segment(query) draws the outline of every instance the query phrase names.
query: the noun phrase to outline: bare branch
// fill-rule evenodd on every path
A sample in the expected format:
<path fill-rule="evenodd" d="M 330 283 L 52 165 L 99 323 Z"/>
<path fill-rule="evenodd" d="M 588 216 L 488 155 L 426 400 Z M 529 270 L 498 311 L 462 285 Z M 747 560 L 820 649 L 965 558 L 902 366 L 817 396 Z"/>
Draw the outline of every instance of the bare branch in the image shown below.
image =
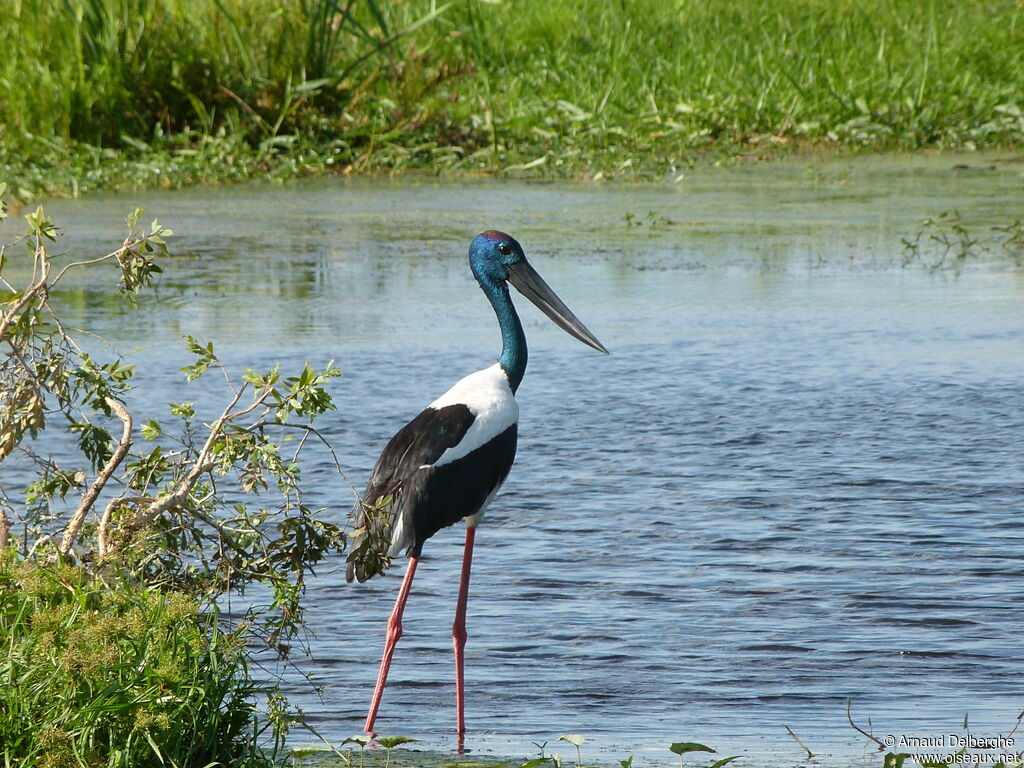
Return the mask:
<path fill-rule="evenodd" d="M 226 383 L 229 388 L 233 394 L 237 395 L 239 394 L 239 390 L 234 384 L 227 370 L 223 364 L 219 364 L 219 360 L 218 363 Z"/>
<path fill-rule="evenodd" d="M 109 527 L 113 512 L 117 507 L 132 504 L 136 505 L 152 503 L 155 499 L 150 496 L 126 496 L 122 495 L 113 499 L 106 505 L 99 524 L 97 540 L 97 550 L 100 557 L 105 556 L 109 550 Z"/>
<path fill-rule="evenodd" d="M 124 498 L 119 496 L 111 501 L 106 505 L 102 514 L 98 528 L 97 537 L 97 551 L 100 558 L 104 557 L 108 550 L 108 545 L 109 527 L 114 508 L 119 505 L 124 503 Z"/>
<path fill-rule="evenodd" d="M 252 554 L 237 543 L 234 538 L 224 525 L 197 509 L 193 514 L 198 518 L 214 529 L 219 534 L 219 543 L 226 544 L 237 553 L 242 555 L 245 558 L 249 558 Z M 210 494 L 200 501 L 208 500 L 214 494 Z"/>
<path fill-rule="evenodd" d="M 154 520 L 166 510 L 179 506 L 183 503 L 200 477 L 211 470 L 215 464 L 209 459 L 214 445 L 228 422 L 250 412 L 259 406 L 268 398 L 272 390 L 267 386 L 251 405 L 236 412 L 232 412 L 245 390 L 244 385 L 234 395 L 231 401 L 222 412 L 219 418 L 210 425 L 210 433 L 198 454 L 191 468 L 176 490 L 160 497 L 141 511 L 137 513 L 130 523 L 131 529 L 136 529 Z"/>
<path fill-rule="evenodd" d="M 225 423 L 236 419 L 248 414 L 263 404 L 272 392 L 271 386 L 266 386 L 263 391 L 254 401 L 251 405 L 245 408 L 227 415 L 224 419 Z M 234 402 L 236 402 L 241 395 L 244 387 L 237 393 Z"/>
<path fill-rule="evenodd" d="M 50 534 L 45 534 L 36 540 L 26 554 L 26 559 L 31 559 L 34 555 L 36 551 L 46 544 L 53 541 L 54 537 Z"/>
<path fill-rule="evenodd" d="M 19 240 L 12 243 L 6 243 L 0 244 L 0 264 L 3 264 L 7 248 L 16 244 Z M 0 285 L 2 285 L 12 293 L 17 292 L 15 288 L 0 272 Z"/>
<path fill-rule="evenodd" d="M 132 249 L 144 243 L 147 239 L 144 235 L 134 239 L 126 238 L 122 246 L 114 251 L 98 257 L 91 259 L 72 262 L 64 266 L 51 283 L 51 285 L 56 285 L 68 271 L 74 268 L 91 265 L 117 258 L 119 258 Z"/>
<path fill-rule="evenodd" d="M 807 753 L 808 759 L 813 759 L 814 755 L 811 751 L 798 737 L 790 728 L 787 724 L 783 724 L 783 726 L 788 733 L 804 750 Z"/>
<path fill-rule="evenodd" d="M 356 501 L 360 499 L 361 495 L 349 478 L 342 467 L 334 449 L 328 440 L 323 436 L 319 430 L 308 424 L 294 424 L 288 423 L 276 425 L 277 426 L 303 430 L 308 434 L 312 434 L 320 441 L 330 454 L 334 465 L 338 474 L 349 487 Z"/>
<path fill-rule="evenodd" d="M 855 724 L 851 715 L 851 699 L 847 697 L 846 708 L 847 717 L 851 726 L 857 731 L 872 741 L 879 745 L 879 752 L 887 748 L 883 741 L 873 736 L 872 734 L 865 731 Z"/>
<path fill-rule="evenodd" d="M 224 85 L 220 85 L 220 90 L 226 95 L 233 100 L 249 115 L 256 118 L 268 130 L 272 131 L 273 127 L 239 95 Z"/>
<path fill-rule="evenodd" d="M 1007 738 L 1011 738 L 1016 731 L 1017 731 L 1021 724 L 1022 720 L 1024 720 L 1024 710 L 1018 716 L 1015 724 L 1012 730 L 1007 734 Z"/>
<path fill-rule="evenodd" d="M 131 415 L 123 405 L 115 399 L 108 397 L 104 400 L 117 417 L 121 420 L 123 428 L 122 435 L 117 447 L 86 493 L 65 529 L 59 549 L 60 553 L 65 557 L 69 553 L 87 514 L 93 506 L 106 483 L 124 459 L 132 443 L 131 435 L 132 425 Z"/>

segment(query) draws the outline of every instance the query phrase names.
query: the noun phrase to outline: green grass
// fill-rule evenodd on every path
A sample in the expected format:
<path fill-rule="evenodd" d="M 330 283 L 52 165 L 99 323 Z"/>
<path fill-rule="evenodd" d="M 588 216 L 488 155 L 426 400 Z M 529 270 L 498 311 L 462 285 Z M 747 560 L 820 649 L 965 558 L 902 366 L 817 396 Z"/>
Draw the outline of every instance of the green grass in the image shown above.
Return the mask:
<path fill-rule="evenodd" d="M 215 615 L 202 611 L 194 600 L 176 592 L 168 595 L 116 579 L 106 584 L 72 567 L 32 565 L 0 552 L 0 764 L 61 768 L 76 766 L 105 766 L 109 768 L 148 768 L 158 766 L 229 766 L 270 768 L 274 761 L 256 745 L 255 696 L 264 692 L 252 683 L 239 636 L 219 632 Z"/>
<path fill-rule="evenodd" d="M 757 155 L 817 146 L 830 150 L 1015 147 L 1024 142 L 1024 6 L 1014 0 L 947 2 L 940 0 L 703 0 L 580 0 L 570 3 L 390 0 L 15 0 L 0 31 L 0 172 L 24 193 L 128 185 L 174 185 L 271 173 L 287 176 L 330 169 L 377 172 L 418 168 L 458 172 L 629 177 L 662 174 L 696 159 Z"/>

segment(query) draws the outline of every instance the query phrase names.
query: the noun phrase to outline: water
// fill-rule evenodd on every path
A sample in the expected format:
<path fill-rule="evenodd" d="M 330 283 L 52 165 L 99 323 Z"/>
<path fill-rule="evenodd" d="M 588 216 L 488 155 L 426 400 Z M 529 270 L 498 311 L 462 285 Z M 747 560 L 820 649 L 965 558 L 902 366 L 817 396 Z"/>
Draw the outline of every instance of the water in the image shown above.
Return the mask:
<path fill-rule="evenodd" d="M 613 353 L 607 357 L 579 345 L 520 300 L 533 355 L 522 390 L 519 460 L 477 538 L 467 648 L 468 749 L 522 755 L 565 732 L 586 734 L 585 756 L 612 761 L 633 753 L 640 764 L 667 764 L 671 741 L 697 740 L 760 764 L 795 764 L 805 756 L 781 725 L 786 722 L 824 763 L 881 762 L 846 720 L 846 698 L 858 723 L 883 734 L 927 736 L 961 731 L 966 712 L 975 735 L 1006 734 L 1022 709 L 1024 512 L 1024 270 L 1006 258 L 985 255 L 956 274 L 901 266 L 899 238 L 915 234 L 919 219 L 956 206 L 977 233 L 1024 216 L 1024 165 L 1010 159 L 954 172 L 952 158 L 881 159 L 694 171 L 674 185 L 616 186 L 415 179 L 340 181 L 110 196 L 50 204 L 47 209 L 87 253 L 116 240 L 116 224 L 136 200 L 181 234 L 156 301 L 130 312 L 111 300 L 101 277 L 91 277 L 61 295 L 67 314 L 110 339 L 139 365 L 140 411 L 180 399 L 181 333 L 212 340 L 229 363 L 254 367 L 337 361 L 346 374 L 332 390 L 338 407 L 324 426 L 350 476 L 360 486 L 388 436 L 460 376 L 494 361 L 499 343 L 493 315 L 468 272 L 464 252 L 473 233 L 492 227 L 514 232 L 546 279 Z M 360 731 L 398 578 L 347 587 L 341 561 L 331 561 L 310 586 L 311 657 L 298 661 L 323 696 L 290 670 L 288 690 L 323 734 L 337 740 Z M 451 748 L 454 713 L 450 632 L 463 534 L 451 529 L 427 543 L 378 724 L 380 732 L 416 735 L 427 747 Z M 308 472 L 310 502 L 344 516 L 352 494 L 324 459 Z"/>

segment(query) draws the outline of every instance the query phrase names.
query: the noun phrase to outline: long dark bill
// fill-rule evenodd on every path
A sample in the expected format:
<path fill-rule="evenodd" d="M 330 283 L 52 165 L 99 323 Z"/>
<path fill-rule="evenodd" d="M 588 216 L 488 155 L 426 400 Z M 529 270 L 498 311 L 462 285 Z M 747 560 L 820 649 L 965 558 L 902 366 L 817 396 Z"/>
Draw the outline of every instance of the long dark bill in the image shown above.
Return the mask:
<path fill-rule="evenodd" d="M 529 263 L 524 261 L 518 264 L 508 266 L 508 280 L 519 292 L 534 304 L 561 328 L 574 337 L 591 347 L 607 354 L 608 350 L 600 342 L 558 297 Z"/>

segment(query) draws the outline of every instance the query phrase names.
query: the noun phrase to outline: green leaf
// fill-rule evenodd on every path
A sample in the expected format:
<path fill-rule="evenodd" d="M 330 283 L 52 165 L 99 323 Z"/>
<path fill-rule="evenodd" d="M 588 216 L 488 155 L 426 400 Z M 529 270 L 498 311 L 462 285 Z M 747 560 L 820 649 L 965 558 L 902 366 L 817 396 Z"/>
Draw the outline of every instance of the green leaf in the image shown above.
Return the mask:
<path fill-rule="evenodd" d="M 294 758 L 298 758 L 322 754 L 326 754 L 332 751 L 329 748 L 316 745 L 312 745 L 308 746 L 299 746 L 290 748 L 288 752 L 288 756 Z"/>
<path fill-rule="evenodd" d="M 358 734 L 346 738 L 342 743 L 342 745 L 350 743 L 354 743 L 364 747 L 370 743 L 372 739 L 369 735 Z"/>
<path fill-rule="evenodd" d="M 169 403 L 170 412 L 172 415 L 179 416 L 190 419 L 195 417 L 195 413 L 194 404 L 191 402 L 186 402 L 182 403 Z"/>
<path fill-rule="evenodd" d="M 44 237 L 52 241 L 56 240 L 57 231 L 51 220 L 47 217 L 42 206 L 39 206 L 34 212 L 26 215 L 25 218 L 31 229 L 33 234 L 39 237 Z"/>
<path fill-rule="evenodd" d="M 185 366 L 180 369 L 185 372 L 187 381 L 192 381 L 203 375 L 208 369 L 211 364 L 220 363 L 214 352 L 213 342 L 209 342 L 204 346 L 193 337 L 189 335 L 184 336 L 187 350 L 198 358 L 195 363 Z"/>
<path fill-rule="evenodd" d="M 732 756 L 719 760 L 713 763 L 709 768 L 721 768 L 727 764 L 737 759 L 742 756 Z"/>
<path fill-rule="evenodd" d="M 377 742 L 386 749 L 390 749 L 403 744 L 420 741 L 417 739 L 400 735 L 393 736 L 385 736 L 377 737 Z"/>
<path fill-rule="evenodd" d="M 577 747 L 581 746 L 586 740 L 584 736 L 577 734 L 566 734 L 559 737 L 558 740 L 567 742 Z"/>
<path fill-rule="evenodd" d="M 319 78 L 321 79 L 309 80 L 305 80 L 294 87 L 293 91 L 297 94 L 307 94 L 316 92 L 333 81 L 329 78 Z"/>
<path fill-rule="evenodd" d="M 901 768 L 906 758 L 911 757 L 911 755 L 907 753 L 893 753 L 889 752 L 884 757 L 883 764 L 883 768 Z"/>
<path fill-rule="evenodd" d="M 690 752 L 701 751 L 715 754 L 716 750 L 699 743 L 691 742 L 677 742 L 669 746 L 670 751 L 678 755 L 682 755 Z"/>

